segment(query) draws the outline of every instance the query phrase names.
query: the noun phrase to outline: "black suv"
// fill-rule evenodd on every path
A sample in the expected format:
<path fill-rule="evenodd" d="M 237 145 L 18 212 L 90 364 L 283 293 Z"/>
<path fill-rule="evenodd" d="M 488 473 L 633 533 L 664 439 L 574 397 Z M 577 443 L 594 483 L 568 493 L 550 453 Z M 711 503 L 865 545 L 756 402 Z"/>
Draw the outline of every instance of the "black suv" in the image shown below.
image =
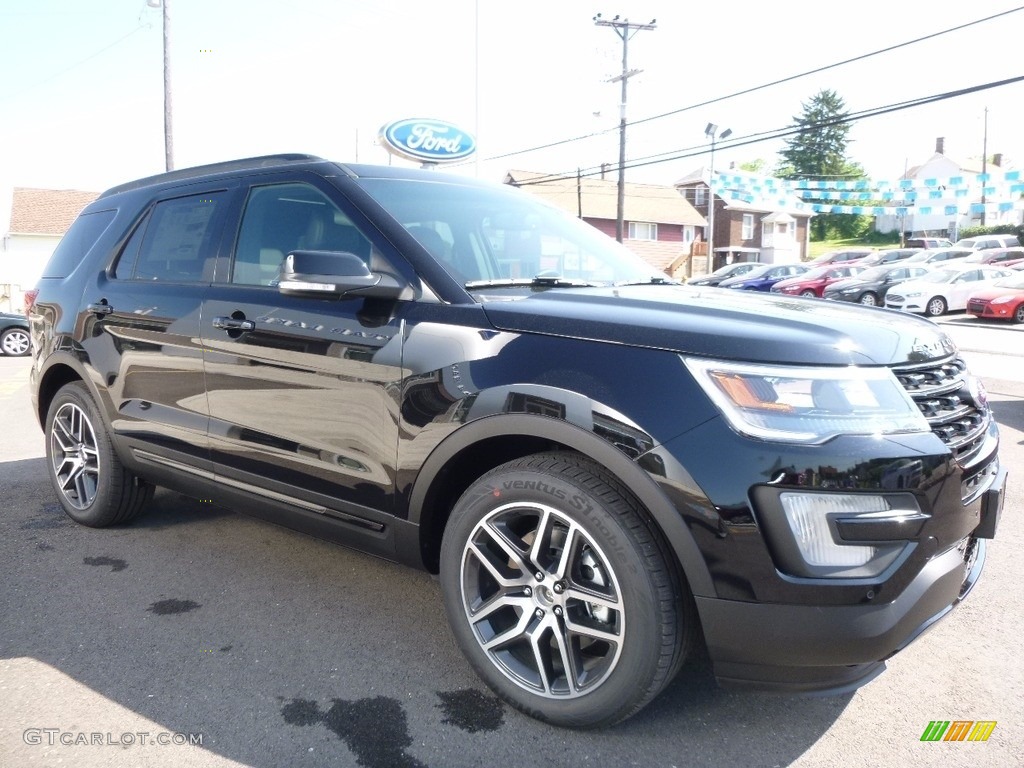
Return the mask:
<path fill-rule="evenodd" d="M 1005 476 L 997 457 L 998 432 L 982 390 L 941 328 L 924 319 L 860 306 L 676 285 L 599 231 L 544 204 L 525 191 L 429 170 L 337 164 L 306 155 L 281 155 L 177 171 L 112 188 L 84 210 L 46 266 L 31 308 L 33 402 L 46 439 L 48 471 L 57 497 L 71 518 L 90 527 L 124 523 L 145 508 L 157 484 L 439 574 L 452 634 L 481 677 L 512 705 L 555 724 L 592 727 L 620 721 L 639 710 L 671 680 L 696 642 L 703 642 L 722 684 L 800 692 L 849 690 L 875 677 L 888 659 L 964 598 L 979 577 L 1000 509 Z"/>

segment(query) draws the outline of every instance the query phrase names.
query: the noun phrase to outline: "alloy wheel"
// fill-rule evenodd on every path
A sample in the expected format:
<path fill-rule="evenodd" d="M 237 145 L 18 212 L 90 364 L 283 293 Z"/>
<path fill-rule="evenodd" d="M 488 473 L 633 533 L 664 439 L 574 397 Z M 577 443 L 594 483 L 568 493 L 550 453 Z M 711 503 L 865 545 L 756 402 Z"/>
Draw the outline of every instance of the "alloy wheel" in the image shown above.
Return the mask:
<path fill-rule="evenodd" d="M 495 667 L 519 687 L 547 698 L 572 699 L 590 692 L 607 679 L 616 666 L 623 645 L 626 627 L 622 595 L 617 579 L 601 549 L 579 525 L 553 507 L 530 502 L 516 502 L 496 508 L 476 525 L 464 548 L 461 567 L 463 608 L 476 640 Z"/>
<path fill-rule="evenodd" d="M 30 339 L 28 333 L 20 329 L 6 331 L 2 338 L 2 350 L 6 355 L 17 356 L 25 355 L 29 351 L 30 345 Z"/>
<path fill-rule="evenodd" d="M 52 469 L 60 491 L 67 502 L 76 509 L 84 510 L 92 504 L 96 496 L 101 468 L 95 432 L 86 414 L 78 405 L 69 402 L 62 405 L 54 417 L 49 437 Z"/>

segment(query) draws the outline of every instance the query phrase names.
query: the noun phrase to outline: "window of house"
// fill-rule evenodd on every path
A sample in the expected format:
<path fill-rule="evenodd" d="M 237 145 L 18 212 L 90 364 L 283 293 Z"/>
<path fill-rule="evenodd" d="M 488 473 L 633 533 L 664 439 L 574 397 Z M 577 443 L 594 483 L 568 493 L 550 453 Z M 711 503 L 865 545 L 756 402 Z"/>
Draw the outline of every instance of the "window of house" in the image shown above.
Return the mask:
<path fill-rule="evenodd" d="M 684 244 L 688 245 L 692 243 L 695 239 L 695 228 L 691 225 L 684 226 L 682 231 Z"/>
<path fill-rule="evenodd" d="M 628 227 L 628 238 L 634 240 L 642 240 L 657 241 L 657 224 L 646 222 L 629 222 Z"/>
<path fill-rule="evenodd" d="M 706 201 L 706 192 L 705 188 L 701 186 L 694 187 L 694 201 L 695 205 L 704 205 Z"/>
<path fill-rule="evenodd" d="M 754 218 L 753 214 L 743 214 L 742 221 L 742 232 L 741 236 L 743 240 L 750 240 L 753 238 L 754 230 Z"/>

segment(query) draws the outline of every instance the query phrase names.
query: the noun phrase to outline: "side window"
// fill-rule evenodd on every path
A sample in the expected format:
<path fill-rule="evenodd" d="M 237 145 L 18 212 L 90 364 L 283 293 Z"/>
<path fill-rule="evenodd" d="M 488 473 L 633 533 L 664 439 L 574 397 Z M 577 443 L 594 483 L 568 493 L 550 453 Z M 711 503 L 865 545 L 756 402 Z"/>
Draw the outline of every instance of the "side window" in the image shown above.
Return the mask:
<path fill-rule="evenodd" d="M 49 259 L 43 273 L 43 277 L 66 277 L 81 263 L 90 250 L 114 219 L 116 211 L 108 210 L 79 216 L 65 234 Z"/>
<path fill-rule="evenodd" d="M 280 266 L 288 254 L 297 250 L 309 250 L 347 252 L 357 255 L 369 264 L 372 245 L 340 208 L 315 187 L 305 183 L 286 183 L 255 187 L 251 190 L 244 210 L 236 245 L 230 281 L 237 284 L 270 286 L 276 282 Z"/>
<path fill-rule="evenodd" d="M 196 282 L 211 279 L 216 253 L 216 240 L 218 232 L 219 212 L 224 200 L 224 192 L 215 192 L 158 202 L 135 230 L 122 253 L 115 270 L 115 276 L 121 279 L 158 280 L 176 282 Z"/>

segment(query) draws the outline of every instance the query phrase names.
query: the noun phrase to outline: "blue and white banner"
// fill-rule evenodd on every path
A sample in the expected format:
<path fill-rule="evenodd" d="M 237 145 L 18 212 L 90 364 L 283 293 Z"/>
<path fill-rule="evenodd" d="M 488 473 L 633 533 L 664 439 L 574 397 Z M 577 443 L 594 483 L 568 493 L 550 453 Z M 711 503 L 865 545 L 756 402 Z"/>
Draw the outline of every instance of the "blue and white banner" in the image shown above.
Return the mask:
<path fill-rule="evenodd" d="M 1024 210 L 1024 182 L 1021 171 L 1002 171 L 996 174 L 962 174 L 946 178 L 826 180 L 790 179 L 721 173 L 716 173 L 710 182 L 716 195 L 728 201 L 775 205 L 784 209 L 817 213 L 840 213 L 864 215 L 955 215 Z"/>

